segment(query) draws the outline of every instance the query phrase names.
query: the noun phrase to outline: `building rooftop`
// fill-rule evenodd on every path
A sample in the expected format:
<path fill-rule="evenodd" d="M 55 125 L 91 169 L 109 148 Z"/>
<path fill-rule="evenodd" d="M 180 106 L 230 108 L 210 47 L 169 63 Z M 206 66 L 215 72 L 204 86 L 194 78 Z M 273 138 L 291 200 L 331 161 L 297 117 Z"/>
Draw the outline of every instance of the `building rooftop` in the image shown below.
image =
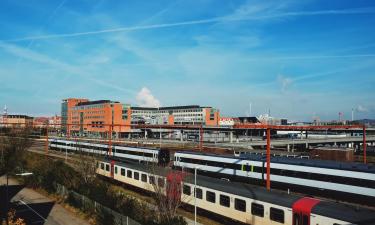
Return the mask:
<path fill-rule="evenodd" d="M 184 106 L 177 106 L 161 107 L 131 107 L 133 110 L 167 110 L 184 109 L 201 108 L 213 108 L 211 107 L 204 107 L 197 105 L 188 105 Z"/>
<path fill-rule="evenodd" d="M 82 102 L 78 103 L 77 106 L 92 105 L 98 104 L 111 103 L 120 103 L 116 101 L 106 100 L 95 100 L 97 101 L 92 101 Z"/>
<path fill-rule="evenodd" d="M 10 118 L 22 118 L 29 119 L 33 119 L 33 117 L 25 115 L 17 114 L 9 114 L 5 117 Z"/>

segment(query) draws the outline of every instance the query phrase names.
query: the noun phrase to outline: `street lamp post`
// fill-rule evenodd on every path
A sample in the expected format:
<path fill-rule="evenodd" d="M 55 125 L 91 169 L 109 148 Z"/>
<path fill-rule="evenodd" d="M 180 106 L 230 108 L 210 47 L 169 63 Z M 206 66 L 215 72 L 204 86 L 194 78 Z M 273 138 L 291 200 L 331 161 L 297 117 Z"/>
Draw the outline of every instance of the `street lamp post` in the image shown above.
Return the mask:
<path fill-rule="evenodd" d="M 196 198 L 196 185 L 197 169 L 201 168 L 199 167 L 201 166 L 198 166 L 194 168 L 194 173 L 195 171 L 194 176 L 194 225 L 198 224 L 197 223 L 197 213 Z"/>

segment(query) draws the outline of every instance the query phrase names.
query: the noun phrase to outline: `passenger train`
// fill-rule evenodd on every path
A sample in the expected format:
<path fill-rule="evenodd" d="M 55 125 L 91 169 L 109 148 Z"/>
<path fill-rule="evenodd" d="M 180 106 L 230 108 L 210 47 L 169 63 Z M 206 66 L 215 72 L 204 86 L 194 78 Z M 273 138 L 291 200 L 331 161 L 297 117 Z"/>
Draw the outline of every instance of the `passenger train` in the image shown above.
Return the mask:
<path fill-rule="evenodd" d="M 141 191 L 153 192 L 160 189 L 167 195 L 170 193 L 177 193 L 180 200 L 188 206 L 193 207 L 195 203 L 200 212 L 208 213 L 216 217 L 226 224 L 245 224 L 260 225 L 264 224 L 277 225 L 337 225 L 360 224 L 375 224 L 375 212 L 371 210 L 360 207 L 351 206 L 339 203 L 324 201 L 314 198 L 300 196 L 272 190 L 268 191 L 263 188 L 247 184 L 234 182 L 229 182 L 214 178 L 197 175 L 196 186 L 192 180 L 188 176 L 178 181 L 180 185 L 173 184 L 169 178 L 171 173 L 177 173 L 166 168 L 154 169 L 152 173 L 147 170 L 144 165 L 133 163 L 125 163 L 103 160 L 98 163 L 97 174 L 133 187 Z M 173 192 L 171 187 L 175 187 Z"/>
<path fill-rule="evenodd" d="M 328 195 L 331 197 L 341 198 L 343 196 L 354 201 L 368 204 L 375 205 L 375 167 L 369 165 L 358 163 L 342 163 L 331 161 L 300 159 L 292 159 L 284 157 L 271 157 L 271 170 L 270 172 L 271 184 L 275 187 L 294 190 L 305 190 L 309 193 Z M 211 154 L 207 154 L 192 152 L 181 151 L 174 154 L 174 168 L 193 171 L 197 167 L 199 172 L 211 176 L 249 183 L 263 182 L 266 178 L 266 160 L 264 156 L 260 155 L 249 155 L 240 157 L 228 156 L 222 156 Z"/>
<path fill-rule="evenodd" d="M 146 162 L 157 163 L 160 165 L 167 165 L 170 161 L 170 155 L 168 150 L 153 149 L 149 148 L 127 147 L 129 146 L 112 145 L 112 157 L 118 159 L 125 159 L 132 160 L 140 162 Z M 71 140 L 53 139 L 49 139 L 49 145 L 50 149 L 55 150 L 66 150 L 75 152 L 76 151 L 81 151 L 89 153 L 97 154 L 102 155 L 108 155 L 109 145 L 104 143 L 97 143 L 77 141 Z"/>
<path fill-rule="evenodd" d="M 331 161 L 298 159 L 291 159 L 284 157 L 271 157 L 271 185 L 275 188 L 288 189 L 292 191 L 302 192 L 317 195 L 326 196 L 340 200 L 344 199 L 371 205 L 375 205 L 375 167 L 369 165 L 358 163 L 340 163 Z M 208 154 L 196 152 L 179 151 L 174 153 L 173 162 L 173 168 L 181 170 L 192 171 L 198 167 L 198 173 L 218 178 L 222 178 L 246 183 L 263 184 L 266 178 L 266 161 L 264 157 L 260 155 L 243 155 L 239 157 Z M 165 166 L 169 164 L 170 160 L 170 154 L 168 150 L 130 147 L 115 145 L 112 148 L 112 158 L 120 161 L 127 160 L 131 160 L 139 162 L 150 162 Z M 68 140 L 50 139 L 50 148 L 55 150 L 62 149 L 72 151 L 82 151 L 104 155 L 108 155 L 108 145 L 103 143 L 94 143 Z"/>

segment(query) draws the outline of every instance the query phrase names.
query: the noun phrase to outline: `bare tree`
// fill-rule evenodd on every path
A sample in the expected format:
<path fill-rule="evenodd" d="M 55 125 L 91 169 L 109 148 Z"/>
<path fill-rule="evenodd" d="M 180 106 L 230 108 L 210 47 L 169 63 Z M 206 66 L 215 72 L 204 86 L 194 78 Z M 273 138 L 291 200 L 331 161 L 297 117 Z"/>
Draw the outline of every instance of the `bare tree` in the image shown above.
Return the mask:
<path fill-rule="evenodd" d="M 21 169 L 23 162 L 25 150 L 31 146 L 31 141 L 29 137 L 30 133 L 31 133 L 30 129 L 26 128 L 12 128 L 6 132 L 0 138 L 0 146 L 1 150 L 0 163 L 0 173 L 4 174 L 8 174 L 13 172 L 16 170 Z"/>
<path fill-rule="evenodd" d="M 182 195 L 182 187 L 184 180 L 185 175 L 181 172 L 155 166 L 157 165 L 152 163 L 149 167 L 150 174 L 152 174 L 149 179 L 150 179 L 151 191 L 153 191 L 153 197 L 156 204 L 159 222 L 161 224 L 185 224 L 184 220 L 180 218 L 177 214 L 177 209 L 181 206 L 183 202 Z"/>
<path fill-rule="evenodd" d="M 94 155 L 84 151 L 80 148 L 78 148 L 77 151 L 78 154 L 77 157 L 78 162 L 76 167 L 81 176 L 84 183 L 84 184 L 88 184 L 94 181 L 96 176 L 97 161 L 95 156 Z"/>

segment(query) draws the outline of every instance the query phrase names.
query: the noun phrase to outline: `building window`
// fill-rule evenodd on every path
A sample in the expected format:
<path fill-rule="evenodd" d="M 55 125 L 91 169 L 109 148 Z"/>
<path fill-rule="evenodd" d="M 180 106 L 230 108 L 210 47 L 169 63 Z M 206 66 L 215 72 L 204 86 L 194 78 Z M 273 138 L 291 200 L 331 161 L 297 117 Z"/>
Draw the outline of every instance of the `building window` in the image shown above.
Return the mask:
<path fill-rule="evenodd" d="M 224 195 L 220 195 L 220 205 L 227 207 L 230 207 L 230 200 L 229 196 Z"/>
<path fill-rule="evenodd" d="M 184 185 L 183 188 L 183 193 L 186 195 L 191 195 L 191 187 L 188 185 Z"/>
<path fill-rule="evenodd" d="M 215 193 L 210 191 L 206 191 L 206 200 L 209 202 L 215 203 L 216 202 L 216 198 Z"/>
<path fill-rule="evenodd" d="M 251 211 L 252 215 L 255 215 L 260 217 L 264 217 L 264 206 L 260 204 L 254 203 L 252 203 L 251 206 Z"/>
<path fill-rule="evenodd" d="M 283 210 L 271 207 L 270 210 L 270 218 L 273 222 L 274 221 L 281 223 L 284 223 L 284 212 Z"/>
<path fill-rule="evenodd" d="M 237 199 L 236 197 L 235 202 L 235 209 L 239 211 L 246 212 L 246 201 L 241 199 Z"/>

